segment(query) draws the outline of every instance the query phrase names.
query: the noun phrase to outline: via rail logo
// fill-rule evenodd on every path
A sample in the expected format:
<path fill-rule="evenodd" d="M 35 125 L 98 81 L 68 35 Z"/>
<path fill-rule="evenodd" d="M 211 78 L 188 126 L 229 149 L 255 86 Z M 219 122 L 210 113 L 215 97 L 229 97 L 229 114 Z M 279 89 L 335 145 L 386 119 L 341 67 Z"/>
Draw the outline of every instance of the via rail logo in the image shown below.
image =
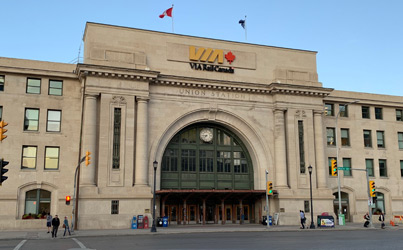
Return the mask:
<path fill-rule="evenodd" d="M 203 48 L 201 47 L 197 49 L 195 46 L 189 46 L 189 60 L 194 62 L 190 62 L 190 67 L 195 70 L 210 71 L 226 73 L 234 73 L 234 67 L 224 67 L 216 65 L 211 65 L 216 62 L 219 64 L 224 64 L 224 57 L 230 65 L 235 60 L 236 56 L 230 51 L 224 55 L 224 51 L 220 49 Z M 205 64 L 209 62 L 210 64 Z"/>

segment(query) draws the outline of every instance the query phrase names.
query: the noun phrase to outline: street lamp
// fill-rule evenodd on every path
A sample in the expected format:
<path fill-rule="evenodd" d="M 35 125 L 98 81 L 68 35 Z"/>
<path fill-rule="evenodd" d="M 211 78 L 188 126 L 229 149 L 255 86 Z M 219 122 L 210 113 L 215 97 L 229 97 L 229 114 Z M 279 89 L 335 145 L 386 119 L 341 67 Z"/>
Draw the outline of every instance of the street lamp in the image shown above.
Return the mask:
<path fill-rule="evenodd" d="M 155 192 L 156 194 L 156 172 L 158 164 L 159 163 L 155 160 L 153 163 L 154 173 L 154 181 L 153 198 L 153 221 L 151 229 L 151 232 L 157 232 L 156 226 L 155 223 L 155 211 L 156 197 Z"/>
<path fill-rule="evenodd" d="M 338 215 L 339 221 L 339 225 L 344 225 L 343 221 L 341 217 L 342 213 L 341 200 L 341 191 L 339 167 L 338 168 L 339 162 L 339 144 L 337 143 L 338 133 L 338 129 L 337 127 L 338 123 L 338 119 L 341 111 L 339 107 L 339 110 L 336 116 L 335 123 L 335 140 L 334 140 L 336 144 L 336 159 L 337 169 L 338 189 L 338 193 L 339 213 L 339 217 Z M 360 100 L 355 100 L 355 101 L 345 104 L 339 104 L 339 106 L 344 106 L 344 110 L 346 110 L 346 107 L 351 104 L 358 103 L 359 101 Z"/>
<path fill-rule="evenodd" d="M 309 170 L 310 182 L 310 198 L 311 214 L 311 222 L 310 229 L 315 229 L 313 213 L 313 209 L 312 196 L 312 167 L 313 166 L 309 165 L 308 170 Z"/>

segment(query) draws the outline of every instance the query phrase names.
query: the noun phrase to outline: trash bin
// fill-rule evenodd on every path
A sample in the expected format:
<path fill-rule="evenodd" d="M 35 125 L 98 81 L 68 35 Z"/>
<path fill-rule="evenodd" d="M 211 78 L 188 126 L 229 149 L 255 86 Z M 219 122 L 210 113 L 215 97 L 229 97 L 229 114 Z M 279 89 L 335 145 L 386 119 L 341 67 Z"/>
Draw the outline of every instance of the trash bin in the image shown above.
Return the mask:
<path fill-rule="evenodd" d="M 269 225 L 272 226 L 273 225 L 272 220 L 272 216 L 269 216 Z"/>
<path fill-rule="evenodd" d="M 163 218 L 159 217 L 157 219 L 157 227 L 162 227 L 163 225 Z"/>
<path fill-rule="evenodd" d="M 263 216 L 262 219 L 262 223 L 263 225 L 267 225 L 267 216 Z"/>
<path fill-rule="evenodd" d="M 168 227 L 168 217 L 166 216 L 162 218 L 163 223 L 163 227 Z"/>
<path fill-rule="evenodd" d="M 137 220 L 136 216 L 133 216 L 131 223 L 131 229 L 137 229 Z"/>
<path fill-rule="evenodd" d="M 345 215 L 343 214 L 339 214 L 339 225 L 345 225 Z"/>
<path fill-rule="evenodd" d="M 320 215 L 318 216 L 317 217 L 317 224 L 318 228 L 321 227 L 334 227 L 335 223 L 334 225 L 334 217 L 332 216 L 326 216 Z"/>

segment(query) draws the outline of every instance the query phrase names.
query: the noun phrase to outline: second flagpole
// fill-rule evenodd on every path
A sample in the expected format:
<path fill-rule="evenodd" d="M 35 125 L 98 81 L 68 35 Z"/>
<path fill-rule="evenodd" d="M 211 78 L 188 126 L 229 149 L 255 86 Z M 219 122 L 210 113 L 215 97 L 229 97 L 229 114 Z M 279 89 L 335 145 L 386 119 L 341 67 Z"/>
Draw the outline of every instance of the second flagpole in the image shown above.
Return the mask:
<path fill-rule="evenodd" d="M 172 33 L 174 33 L 174 20 L 173 9 L 174 5 L 172 3 Z"/>

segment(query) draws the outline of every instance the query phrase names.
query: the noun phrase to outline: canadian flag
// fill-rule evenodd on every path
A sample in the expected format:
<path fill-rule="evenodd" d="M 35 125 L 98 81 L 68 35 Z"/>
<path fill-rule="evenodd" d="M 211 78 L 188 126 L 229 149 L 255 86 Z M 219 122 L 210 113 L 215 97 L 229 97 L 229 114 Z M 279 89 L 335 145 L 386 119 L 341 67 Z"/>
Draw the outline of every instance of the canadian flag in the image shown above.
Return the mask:
<path fill-rule="evenodd" d="M 160 18 L 164 18 L 166 16 L 172 17 L 172 13 L 173 7 L 170 8 L 163 12 L 163 14 L 159 15 Z"/>

